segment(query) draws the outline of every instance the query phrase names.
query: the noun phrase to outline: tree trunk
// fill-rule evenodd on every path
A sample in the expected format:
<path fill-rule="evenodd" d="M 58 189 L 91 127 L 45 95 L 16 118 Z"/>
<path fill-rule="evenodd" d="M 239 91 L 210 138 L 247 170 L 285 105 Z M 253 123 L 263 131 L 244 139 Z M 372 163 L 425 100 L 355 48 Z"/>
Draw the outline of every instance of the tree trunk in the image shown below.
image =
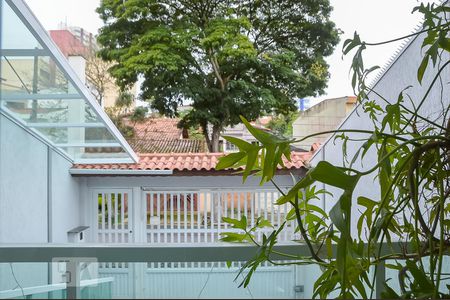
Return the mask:
<path fill-rule="evenodd" d="M 213 125 L 211 135 L 209 134 L 208 125 L 206 125 L 202 124 L 201 126 L 209 152 L 214 153 L 220 152 L 220 134 L 222 130 L 221 126 Z"/>
<path fill-rule="evenodd" d="M 206 143 L 209 152 L 212 152 L 212 145 L 211 140 L 210 138 L 208 129 L 207 124 L 203 124 L 201 125 L 203 133 L 203 134 L 205 138 Z"/>
<path fill-rule="evenodd" d="M 213 125 L 211 140 L 211 152 L 215 153 L 220 152 L 219 141 L 220 137 L 221 129 L 220 127 L 215 125 L 214 127 Z"/>

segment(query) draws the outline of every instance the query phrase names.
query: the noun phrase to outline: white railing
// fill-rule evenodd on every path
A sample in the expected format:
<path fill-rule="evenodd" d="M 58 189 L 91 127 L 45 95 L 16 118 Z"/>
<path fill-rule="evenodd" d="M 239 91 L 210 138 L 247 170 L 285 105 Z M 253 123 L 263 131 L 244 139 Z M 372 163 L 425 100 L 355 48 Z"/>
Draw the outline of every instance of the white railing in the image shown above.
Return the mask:
<path fill-rule="evenodd" d="M 279 228 L 284 221 L 290 209 L 288 205 L 279 206 L 274 204 L 280 196 L 279 191 L 270 189 L 258 190 L 245 190 L 217 189 L 213 190 L 159 190 L 145 191 L 144 196 L 146 211 L 146 227 L 147 243 L 206 243 L 219 241 L 222 232 L 236 231 L 221 219 L 224 217 L 241 219 L 244 215 L 247 219 L 249 228 L 254 227 L 259 217 L 270 221 L 274 228 L 264 228 L 256 230 L 256 237 L 259 241 L 264 233 L 269 233 Z M 294 235 L 295 227 L 294 221 L 288 221 L 285 226 L 283 232 L 279 237 L 280 241 L 288 241 L 300 237 Z"/>

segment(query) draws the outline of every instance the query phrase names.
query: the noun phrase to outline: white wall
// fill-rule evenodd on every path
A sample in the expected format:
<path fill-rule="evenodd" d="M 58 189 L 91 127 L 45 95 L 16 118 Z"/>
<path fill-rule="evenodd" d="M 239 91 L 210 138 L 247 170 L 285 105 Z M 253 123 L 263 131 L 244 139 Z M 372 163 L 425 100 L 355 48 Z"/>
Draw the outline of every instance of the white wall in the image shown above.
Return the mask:
<path fill-rule="evenodd" d="M 67 242 L 67 231 L 80 225 L 79 186 L 77 178 L 72 178 L 68 171 L 73 164 L 21 127 L 1 114 L 0 117 L 0 243 L 40 243 L 55 242 L 62 243 Z M 49 204 L 51 213 L 49 219 Z"/>
<path fill-rule="evenodd" d="M 231 188 L 261 187 L 259 185 L 260 177 L 249 177 L 244 185 L 242 182 L 242 176 L 240 174 L 233 176 L 175 176 L 171 175 L 165 176 L 138 176 L 134 177 L 130 176 L 114 176 L 92 177 L 86 177 L 86 188 L 107 188 L 109 187 L 118 188 L 146 187 L 153 188 L 157 187 L 196 188 L 226 187 Z M 278 185 L 291 186 L 292 184 L 291 176 L 285 175 L 283 176 L 276 176 L 275 181 Z M 269 182 L 267 186 L 274 187 Z"/>
<path fill-rule="evenodd" d="M 68 161 L 57 153 L 53 153 L 51 157 L 52 177 L 51 175 L 52 185 L 51 195 L 52 209 L 52 215 L 51 242 L 56 243 L 64 243 L 68 242 L 67 237 L 67 231 L 83 224 L 80 223 L 80 188 L 79 179 L 71 176 L 68 171 L 72 167 L 72 163 Z"/>
<path fill-rule="evenodd" d="M 47 146 L 30 135 L 11 121 L 0 115 L 0 238 L 0 243 L 47 243 Z"/>

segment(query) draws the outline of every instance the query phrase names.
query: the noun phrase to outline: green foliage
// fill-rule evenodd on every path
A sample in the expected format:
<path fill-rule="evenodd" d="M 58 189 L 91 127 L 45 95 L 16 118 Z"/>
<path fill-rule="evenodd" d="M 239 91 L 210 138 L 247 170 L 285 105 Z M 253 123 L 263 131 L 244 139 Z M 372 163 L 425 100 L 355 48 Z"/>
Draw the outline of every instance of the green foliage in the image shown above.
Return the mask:
<path fill-rule="evenodd" d="M 297 119 L 299 115 L 298 111 L 292 111 L 285 115 L 281 114 L 277 116 L 276 116 L 269 122 L 267 127 L 273 131 L 278 135 L 285 136 L 283 137 L 291 138 L 293 133 L 293 122 Z"/>
<path fill-rule="evenodd" d="M 98 12 L 105 24 L 101 29 L 97 40 L 104 47 L 100 53 L 105 60 L 118 62 L 111 68 L 111 73 L 123 88 L 136 82 L 139 76 L 143 77 L 142 99 L 152 99 L 152 106 L 164 115 L 173 116 L 178 114 L 177 110 L 182 101 L 191 100 L 193 109 L 184 116 L 180 125 L 185 128 L 201 126 L 211 151 L 217 151 L 219 134 L 226 126 L 239 124 L 239 113 L 252 121 L 262 114 L 275 112 L 285 114 L 295 109 L 294 99 L 323 93 L 328 76 L 328 67 L 324 58 L 332 53 L 334 47 L 338 42 L 338 31 L 329 18 L 331 7 L 328 0 L 298 2 L 293 0 L 270 1 L 225 1 L 208 0 L 202 1 L 156 0 L 102 0 Z"/>
<path fill-rule="evenodd" d="M 132 113 L 130 117 L 130 119 L 131 121 L 136 123 L 138 122 L 142 122 L 145 120 L 148 110 L 146 107 L 136 107 Z"/>
<path fill-rule="evenodd" d="M 127 108 L 131 106 L 133 102 L 133 95 L 127 92 L 121 92 L 117 98 L 115 102 L 115 106 L 121 108 Z"/>
<path fill-rule="evenodd" d="M 261 176 L 261 183 L 272 182 L 282 194 L 275 204 L 292 206 L 284 221 L 296 220 L 296 228 L 310 252 L 308 257 L 295 256 L 297 264 L 318 264 L 323 272 L 314 285 L 314 297 L 325 298 L 337 290 L 340 298 L 372 298 L 375 286 L 375 277 L 369 278 L 369 269 L 390 260 L 386 267 L 397 271 L 401 291 L 396 291 L 386 282 L 382 296 L 397 298 L 450 298 L 449 291 L 444 291 L 443 257 L 449 254 L 450 246 L 450 109 L 447 99 L 440 99 L 444 109 L 440 115 L 431 119 L 420 108 L 428 101 L 434 84 L 441 79 L 441 74 L 450 63 L 448 59 L 450 51 L 448 40 L 450 25 L 441 12 L 450 12 L 450 7 L 443 5 L 420 5 L 415 10 L 424 14 L 425 20 L 422 30 L 415 34 L 390 41 L 374 44 L 363 42 L 356 32 L 353 38 L 344 42 L 344 55 L 354 51 L 352 85 L 356 92 L 364 113 L 372 123 L 374 130 L 348 129 L 336 130 L 337 138 L 342 139 L 343 162 L 340 167 L 324 160 L 313 167 L 286 192 L 280 189 L 273 180 L 278 166 L 283 164 L 283 159 L 289 159 L 289 145 L 295 141 L 275 136 L 253 127 L 243 118 L 244 123 L 261 145 L 253 145 L 235 138 L 225 137 L 238 147 L 239 151 L 220 159 L 219 168 L 244 167 L 243 178 L 253 175 Z M 408 92 L 411 85 L 403 88 L 395 99 L 388 99 L 368 87 L 365 82 L 367 76 L 377 68 L 364 68 L 362 55 L 365 49 L 422 33 L 426 35 L 424 42 L 424 59 L 418 67 L 417 80 L 425 92 L 421 99 L 412 99 Z M 264 262 L 272 262 L 273 246 L 277 244 L 277 237 L 284 225 L 261 240 L 255 240 L 256 226 L 249 228 L 246 219 L 223 219 L 235 227 L 234 237 L 224 233 L 226 241 L 254 243 L 258 249 L 254 257 L 243 266 L 240 272 L 248 271 L 241 285 L 247 286 L 257 267 Z M 324 211 L 313 202 L 323 190 L 316 190 L 322 183 L 338 189 L 333 206 L 328 213 Z M 379 189 L 379 195 L 371 199 L 355 194 L 355 187 Z M 374 158 L 371 165 L 357 169 L 353 167 L 355 162 L 368 157 L 369 153 Z M 357 142 L 360 146 L 348 162 L 347 157 L 347 146 L 348 142 Z M 363 186 L 361 178 L 375 179 L 372 187 Z M 399 241 L 403 247 L 395 247 L 394 239 Z M 293 259 L 290 255 L 277 252 L 276 254 Z M 430 70 L 429 60 L 433 62 L 434 70 Z M 406 105 L 404 99 L 409 99 L 412 105 Z M 429 260 L 429 267 L 425 267 L 425 259 Z M 366 293 L 365 287 L 370 288 L 370 294 Z M 356 133 L 357 139 L 349 133 Z"/>
<path fill-rule="evenodd" d="M 133 127 L 126 125 L 123 120 L 122 107 L 119 107 L 115 106 L 113 107 L 109 107 L 105 109 L 105 111 L 108 115 L 111 120 L 117 128 L 125 138 L 131 138 L 134 136 L 134 132 Z"/>

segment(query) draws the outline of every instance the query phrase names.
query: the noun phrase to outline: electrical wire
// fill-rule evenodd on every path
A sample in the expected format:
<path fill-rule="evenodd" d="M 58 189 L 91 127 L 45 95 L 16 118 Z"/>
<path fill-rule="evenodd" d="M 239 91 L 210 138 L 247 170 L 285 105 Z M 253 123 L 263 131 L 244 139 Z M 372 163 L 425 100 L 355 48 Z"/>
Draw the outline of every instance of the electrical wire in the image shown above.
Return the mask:
<path fill-rule="evenodd" d="M 210 277 L 211 274 L 214 268 L 214 263 L 212 263 L 211 269 L 208 273 L 207 279 L 206 280 L 200 292 L 197 297 L 197 299 L 200 299 L 201 296 L 209 281 Z"/>
<path fill-rule="evenodd" d="M 12 290 L 14 290 L 18 287 L 20 288 L 22 295 L 23 299 L 26 299 L 24 292 L 24 291 L 23 287 L 22 287 L 17 279 L 17 278 L 13 269 L 12 263 L 9 263 L 9 264 L 13 278 L 14 278 L 15 282 L 18 285 Z"/>

